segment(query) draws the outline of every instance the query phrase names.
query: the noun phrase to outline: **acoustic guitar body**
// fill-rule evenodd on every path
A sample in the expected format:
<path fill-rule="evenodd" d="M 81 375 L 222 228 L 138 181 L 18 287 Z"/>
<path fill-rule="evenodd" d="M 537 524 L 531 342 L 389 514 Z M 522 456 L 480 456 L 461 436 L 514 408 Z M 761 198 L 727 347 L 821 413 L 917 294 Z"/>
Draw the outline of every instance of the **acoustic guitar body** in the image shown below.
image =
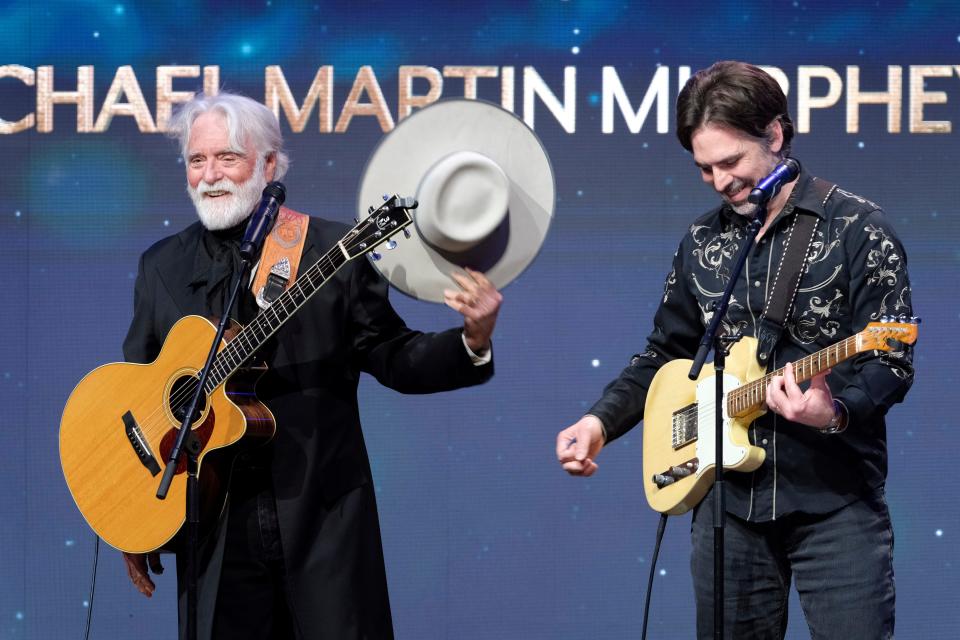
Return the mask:
<path fill-rule="evenodd" d="M 199 371 L 217 329 L 206 318 L 190 315 L 174 324 L 157 359 L 149 364 L 113 363 L 96 368 L 81 380 L 67 401 L 60 425 L 60 456 L 65 479 L 76 504 L 90 526 L 107 543 L 125 552 L 140 553 L 171 547 L 185 522 L 186 463 L 179 465 L 165 500 L 157 499 L 156 492 Z M 223 511 L 233 458 L 237 453 L 270 440 L 276 429 L 273 414 L 254 396 L 254 386 L 266 367 L 241 368 L 200 401 L 204 404 L 191 427 L 200 449 L 198 457 L 202 520 L 201 530 L 208 533 Z"/>

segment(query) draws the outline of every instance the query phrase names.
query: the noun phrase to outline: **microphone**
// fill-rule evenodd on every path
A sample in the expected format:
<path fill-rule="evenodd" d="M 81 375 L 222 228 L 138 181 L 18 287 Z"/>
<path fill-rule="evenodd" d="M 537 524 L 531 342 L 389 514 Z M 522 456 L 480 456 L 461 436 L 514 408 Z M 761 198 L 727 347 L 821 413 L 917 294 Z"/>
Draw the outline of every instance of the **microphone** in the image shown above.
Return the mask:
<path fill-rule="evenodd" d="M 764 205 L 779 193 L 783 185 L 793 181 L 797 178 L 801 169 L 799 161 L 787 156 L 781 163 L 777 165 L 771 173 L 757 184 L 748 197 L 748 202 L 758 205 Z"/>
<path fill-rule="evenodd" d="M 266 236 L 272 228 L 280 207 L 284 203 L 286 194 L 284 185 L 277 181 L 269 183 L 262 192 L 262 197 L 258 205 L 252 214 L 239 249 L 241 259 L 252 263 L 259 254 L 261 250 Z"/>

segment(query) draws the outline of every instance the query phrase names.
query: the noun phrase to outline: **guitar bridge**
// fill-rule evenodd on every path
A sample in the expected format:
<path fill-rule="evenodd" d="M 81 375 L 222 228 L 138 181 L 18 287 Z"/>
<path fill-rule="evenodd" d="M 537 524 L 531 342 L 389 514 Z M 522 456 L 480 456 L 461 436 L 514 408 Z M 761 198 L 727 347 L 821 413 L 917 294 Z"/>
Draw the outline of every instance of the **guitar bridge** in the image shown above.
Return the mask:
<path fill-rule="evenodd" d="M 141 463 L 150 471 L 151 475 L 155 476 L 159 474 L 161 470 L 158 462 L 131 412 L 127 411 L 122 417 L 126 435 L 133 449 Z"/>
<path fill-rule="evenodd" d="M 672 446 L 675 451 L 692 442 L 696 441 L 698 436 L 697 425 L 698 416 L 696 403 L 692 403 L 672 413 Z"/>
<path fill-rule="evenodd" d="M 699 458 L 694 458 L 680 465 L 673 466 L 663 472 L 653 475 L 652 480 L 655 485 L 659 488 L 663 488 L 670 485 L 683 478 L 695 474 L 699 467 Z"/>

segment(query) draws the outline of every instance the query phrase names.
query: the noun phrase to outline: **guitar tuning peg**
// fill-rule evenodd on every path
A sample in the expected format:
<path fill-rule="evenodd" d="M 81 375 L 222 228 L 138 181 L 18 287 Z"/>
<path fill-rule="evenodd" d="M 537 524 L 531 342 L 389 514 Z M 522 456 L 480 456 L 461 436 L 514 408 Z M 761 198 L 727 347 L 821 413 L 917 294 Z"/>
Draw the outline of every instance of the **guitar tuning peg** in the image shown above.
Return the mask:
<path fill-rule="evenodd" d="M 383 201 L 387 201 L 389 199 L 389 195 L 387 194 L 383 194 L 382 199 L 383 197 Z"/>
<path fill-rule="evenodd" d="M 411 234 L 408 228 L 404 227 L 403 232 L 404 235 L 408 240 L 411 236 Z"/>
<path fill-rule="evenodd" d="M 354 224 L 359 224 L 359 219 L 358 217 L 354 217 L 353 220 L 356 223 Z"/>
<path fill-rule="evenodd" d="M 369 254 L 372 260 L 374 261 L 378 261 L 380 260 L 382 256 L 378 253 L 372 250 Z"/>
<path fill-rule="evenodd" d="M 391 239 L 386 242 L 385 245 L 388 250 L 392 250 L 396 248 L 397 246 L 397 242 Z"/>

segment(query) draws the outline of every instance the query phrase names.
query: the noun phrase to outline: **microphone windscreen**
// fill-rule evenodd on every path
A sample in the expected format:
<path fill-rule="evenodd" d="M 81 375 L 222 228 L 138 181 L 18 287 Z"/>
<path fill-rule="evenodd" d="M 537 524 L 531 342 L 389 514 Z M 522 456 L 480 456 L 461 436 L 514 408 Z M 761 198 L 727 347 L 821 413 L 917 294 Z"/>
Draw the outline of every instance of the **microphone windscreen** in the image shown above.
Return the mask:
<path fill-rule="evenodd" d="M 276 199 L 279 204 L 284 204 L 286 192 L 284 185 L 278 181 L 274 181 L 267 184 L 262 193 L 263 196 L 270 196 Z"/>

